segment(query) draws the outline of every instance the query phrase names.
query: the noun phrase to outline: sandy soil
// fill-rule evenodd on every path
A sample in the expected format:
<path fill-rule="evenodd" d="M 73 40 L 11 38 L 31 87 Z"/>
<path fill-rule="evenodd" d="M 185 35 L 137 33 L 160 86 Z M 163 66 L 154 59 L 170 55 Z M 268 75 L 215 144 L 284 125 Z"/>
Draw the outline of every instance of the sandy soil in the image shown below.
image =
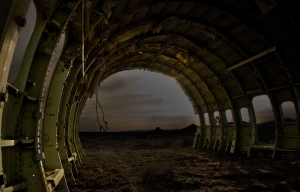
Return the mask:
<path fill-rule="evenodd" d="M 187 191 L 300 191 L 300 160 L 273 160 L 265 158 L 261 159 L 257 158 L 248 158 L 238 155 L 234 156 L 227 153 L 212 151 L 200 151 L 191 148 L 193 138 L 193 134 L 187 135 L 157 136 L 149 135 L 144 138 L 138 138 L 129 134 L 121 134 L 115 136 L 112 134 L 109 136 L 103 136 L 91 138 L 85 136 L 81 138 L 85 154 L 84 164 L 80 168 L 80 175 L 77 179 L 77 184 L 69 189 L 74 192 L 83 191 L 95 191 L 128 192 L 132 191 L 136 192 Z"/>

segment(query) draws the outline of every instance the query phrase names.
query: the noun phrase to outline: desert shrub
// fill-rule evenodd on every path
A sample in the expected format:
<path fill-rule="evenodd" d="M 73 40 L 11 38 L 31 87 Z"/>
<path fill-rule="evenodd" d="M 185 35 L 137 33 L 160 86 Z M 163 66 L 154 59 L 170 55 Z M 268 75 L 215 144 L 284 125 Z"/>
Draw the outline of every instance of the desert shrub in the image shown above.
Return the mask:
<path fill-rule="evenodd" d="M 192 147 L 193 145 L 193 138 L 189 137 L 185 136 L 187 137 L 176 138 L 173 142 L 172 148 L 173 147 L 177 148 Z"/>
<path fill-rule="evenodd" d="M 184 137 L 182 140 L 182 146 L 185 147 L 191 147 L 193 145 L 194 139 L 190 137 Z"/>
<path fill-rule="evenodd" d="M 132 192 L 133 191 L 130 185 L 126 185 L 122 187 L 121 190 L 123 192 Z"/>
<path fill-rule="evenodd" d="M 181 139 L 175 139 L 173 142 L 172 148 L 173 147 L 178 148 L 176 147 L 181 147 L 182 143 Z"/>
<path fill-rule="evenodd" d="M 151 141 L 145 140 L 137 140 L 136 142 L 131 144 L 130 149 L 137 150 L 146 149 L 150 149 L 152 148 Z"/>
<path fill-rule="evenodd" d="M 141 172 L 141 178 L 144 184 L 145 183 L 168 183 L 174 178 L 174 174 L 173 170 L 174 168 L 171 162 L 164 162 L 166 163 L 160 162 L 155 162 L 157 163 L 152 163 L 145 167 Z"/>
<path fill-rule="evenodd" d="M 197 177 L 196 178 L 194 177 L 190 178 L 189 177 L 186 181 L 186 183 L 190 185 L 191 186 L 196 186 L 200 184 L 201 183 L 201 179 Z"/>
<path fill-rule="evenodd" d="M 122 134 L 120 135 L 115 139 L 120 140 L 129 140 L 132 138 L 130 137 L 129 136 L 125 134 Z"/>
<path fill-rule="evenodd" d="M 109 175 L 103 174 L 99 174 L 95 179 L 95 180 L 98 185 L 105 186 L 113 184 L 117 182 L 118 180 L 118 178 L 113 174 L 107 174 Z"/>
<path fill-rule="evenodd" d="M 102 145 L 101 144 L 101 141 L 95 141 L 95 143 L 94 144 L 98 146 Z"/>
<path fill-rule="evenodd" d="M 117 134 L 106 135 L 103 137 L 103 141 L 104 140 L 108 141 L 107 140 L 111 141 L 120 140 L 128 140 L 132 138 L 125 133 L 124 134 L 122 133 L 115 133 Z"/>
<path fill-rule="evenodd" d="M 154 136 L 152 135 L 150 135 L 145 138 L 148 140 L 153 140 L 154 138 Z"/>
<path fill-rule="evenodd" d="M 161 149 L 167 148 L 171 146 L 173 142 L 172 141 L 171 139 L 167 138 L 162 138 L 160 139 L 156 139 L 151 141 L 151 146 L 156 149 L 158 148 Z"/>

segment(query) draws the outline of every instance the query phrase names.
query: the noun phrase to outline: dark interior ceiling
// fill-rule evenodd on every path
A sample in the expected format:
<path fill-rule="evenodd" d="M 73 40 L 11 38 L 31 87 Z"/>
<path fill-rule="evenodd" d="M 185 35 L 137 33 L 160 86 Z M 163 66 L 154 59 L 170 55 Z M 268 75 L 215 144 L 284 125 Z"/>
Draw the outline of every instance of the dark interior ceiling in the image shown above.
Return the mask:
<path fill-rule="evenodd" d="M 273 90 L 300 84 L 299 68 L 297 64 L 299 60 L 300 38 L 299 18 L 295 6 L 285 1 L 259 0 L 228 0 L 178 1 L 123 0 L 119 1 L 105 1 L 104 8 L 99 1 L 92 1 L 91 8 L 91 18 L 89 35 L 86 39 L 86 46 L 88 51 L 87 64 L 92 63 L 87 72 L 91 81 L 93 74 L 97 74 L 93 78 L 98 80 L 102 74 L 101 80 L 119 71 L 136 68 L 150 70 L 167 74 L 176 78 L 199 111 L 209 111 L 221 104 L 237 98 L 242 98 L 255 93 L 267 93 Z M 227 70 L 232 66 L 266 50 L 271 50 L 271 52 L 232 70 Z M 73 20 L 71 29 L 74 37 L 80 45 L 80 26 L 77 20 Z M 105 8 L 112 9 L 102 20 L 95 25 Z M 92 95 L 96 83 L 90 83 L 88 96 Z M 95 72 L 105 69 L 105 73 Z"/>

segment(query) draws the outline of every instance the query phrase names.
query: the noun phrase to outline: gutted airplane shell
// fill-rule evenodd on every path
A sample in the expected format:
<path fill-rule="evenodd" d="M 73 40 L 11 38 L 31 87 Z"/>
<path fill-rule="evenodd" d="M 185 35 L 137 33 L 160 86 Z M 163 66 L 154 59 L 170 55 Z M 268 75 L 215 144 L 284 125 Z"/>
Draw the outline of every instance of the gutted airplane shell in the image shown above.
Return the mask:
<path fill-rule="evenodd" d="M 0 86 L 1 92 L 0 119 L 1 123 L 0 184 L 2 191 L 69 191 L 68 186 L 74 184 L 78 169 L 84 160 L 84 152 L 80 143 L 78 132 L 79 119 L 86 100 L 91 97 L 96 86 L 106 78 L 120 71 L 135 69 L 143 69 L 165 74 L 175 78 L 193 105 L 195 113 L 199 115 L 200 125 L 195 134 L 194 147 L 233 153 L 242 152 L 250 156 L 258 149 L 262 149 L 273 158 L 283 155 L 299 156 L 300 140 L 299 122 L 287 122 L 284 117 L 281 103 L 292 102 L 295 107 L 297 119 L 299 119 L 300 52 L 300 19 L 295 1 L 273 0 L 170 0 L 166 1 L 144 0 L 34 0 L 37 14 L 36 23 L 15 82 L 8 82 L 8 76 L 20 31 L 27 26 L 28 21 L 24 17 L 32 0 L 0 0 Z M 256 120 L 252 100 L 257 95 L 267 95 L 272 107 L 275 125 L 272 131 L 273 139 L 263 142 L 258 139 L 260 132 Z M 63 50 L 58 63 L 52 63 L 60 38 L 65 35 Z M 241 108 L 249 109 L 250 123 L 242 123 Z M 231 110 L 233 118 L 232 124 L 226 121 L 226 110 Z M 205 122 L 204 113 L 208 117 L 209 125 Z M 215 111 L 220 112 L 217 119 L 214 115 Z M 50 72 L 50 67 L 54 68 L 54 73 Z"/>

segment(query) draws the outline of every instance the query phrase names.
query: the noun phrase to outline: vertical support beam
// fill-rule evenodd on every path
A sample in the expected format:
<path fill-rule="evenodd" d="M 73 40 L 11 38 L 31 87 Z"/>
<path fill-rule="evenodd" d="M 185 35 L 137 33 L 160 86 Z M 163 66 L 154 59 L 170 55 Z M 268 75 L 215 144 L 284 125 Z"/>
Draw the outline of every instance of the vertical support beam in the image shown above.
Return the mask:
<path fill-rule="evenodd" d="M 43 134 L 44 151 L 47 158 L 45 161 L 45 168 L 48 171 L 52 171 L 56 169 L 63 169 L 63 167 L 59 151 L 57 140 L 57 132 L 59 109 L 60 98 L 63 90 L 64 85 L 63 83 L 69 71 L 64 67 L 69 65 L 69 63 L 65 63 L 61 60 L 55 72 L 56 77 L 52 79 L 52 85 L 48 96 L 48 98 L 46 94 L 47 100 L 45 111 L 45 116 Z M 52 23 L 56 23 L 52 29 L 54 33 L 58 34 L 57 31 L 59 31 L 60 36 L 57 38 L 59 39 L 66 28 L 68 23 L 79 4 L 78 1 L 73 8 L 66 11 L 64 7 L 58 7 L 54 16 L 51 21 Z M 61 180 L 57 185 L 57 189 L 68 191 L 68 187 L 66 177 L 63 171 L 63 176 Z M 73 179 L 69 175 L 69 181 L 74 183 Z M 52 38 L 58 36 L 53 33 Z M 68 168 L 66 169 L 69 173 L 72 172 Z M 68 161 L 68 158 L 65 157 L 64 161 Z M 48 85 L 44 84 L 44 89 Z M 59 89 L 59 94 L 56 93 Z M 48 33 L 52 34 L 52 31 Z M 58 46 L 56 44 L 55 48 Z M 52 128 L 55 127 L 55 129 Z"/>
<path fill-rule="evenodd" d="M 219 112 L 221 120 L 221 133 L 220 140 L 218 148 L 218 152 L 219 151 L 223 148 L 224 142 L 224 129 L 226 122 L 226 117 L 225 112 L 224 110 L 220 110 Z"/>
<path fill-rule="evenodd" d="M 272 157 L 272 159 L 274 159 L 276 155 L 276 149 L 278 145 L 279 141 L 278 140 L 278 136 L 279 132 L 282 132 L 282 119 L 285 119 L 282 116 L 280 107 L 278 101 L 277 103 L 276 94 L 274 97 L 270 92 L 269 98 L 271 102 L 272 109 L 275 123 L 275 136 L 274 147 Z"/>
<path fill-rule="evenodd" d="M 76 134 L 74 134 L 78 132 L 78 128 L 80 115 L 78 118 L 78 116 L 81 112 L 82 108 L 84 105 L 86 98 L 86 97 L 82 92 L 78 92 L 79 95 L 77 96 L 78 100 L 75 107 L 73 115 L 73 119 L 72 126 L 71 140 L 74 150 L 77 151 L 79 159 L 78 163 L 79 165 L 82 164 L 83 158 L 83 156 L 76 143 Z M 87 85 L 81 85 L 82 87 Z M 84 91 L 80 89 L 78 89 L 81 91 Z"/>
<path fill-rule="evenodd" d="M 248 108 L 250 120 L 251 129 L 252 131 L 251 137 L 251 141 L 249 147 L 247 157 L 250 157 L 251 155 L 251 146 L 257 144 L 258 140 L 258 136 L 257 127 L 256 118 L 254 108 L 252 102 L 252 98 L 248 100 Z"/>
<path fill-rule="evenodd" d="M 232 102 L 232 107 L 231 112 L 232 110 L 233 123 L 233 127 L 234 131 L 233 134 L 233 138 L 232 143 L 230 149 L 230 153 L 234 153 L 238 142 L 239 141 L 239 137 L 240 123 L 241 122 L 240 115 L 240 110 L 235 104 L 234 106 L 234 102 Z"/>
<path fill-rule="evenodd" d="M 75 151 L 78 155 L 78 161 L 75 162 L 77 166 L 74 166 L 75 170 L 82 162 L 83 155 L 80 151 L 75 144 L 74 139 L 74 131 L 76 131 L 74 126 L 77 125 L 76 119 L 76 115 L 78 108 L 81 103 L 81 97 L 83 96 L 84 86 L 85 86 L 84 82 L 75 82 L 77 83 L 73 84 L 72 93 L 69 97 L 69 104 L 68 108 L 69 113 L 67 113 L 66 118 L 67 125 L 68 129 L 66 132 L 67 149 L 70 151 Z M 80 74 L 75 71 L 74 74 L 76 77 L 76 79 L 79 79 L 83 76 L 77 76 Z"/>
<path fill-rule="evenodd" d="M 13 137 L 19 139 L 21 139 L 20 135 L 23 135 L 23 139 L 31 141 L 26 145 L 21 148 L 16 148 L 13 146 L 2 148 L 0 154 L 1 158 L 0 167 L 1 172 L 0 175 L 6 174 L 7 176 L 6 185 L 12 186 L 8 189 L 13 189 L 20 186 L 12 184 L 16 183 L 21 183 L 24 178 L 30 183 L 34 183 L 36 185 L 21 185 L 22 189 L 24 186 L 28 192 L 29 191 L 34 189 L 40 191 L 47 191 L 45 178 L 43 175 L 43 167 L 42 163 L 43 157 L 42 153 L 38 153 L 39 148 L 35 148 L 35 143 L 39 138 L 36 137 L 36 126 L 39 118 L 41 118 L 41 113 L 38 112 L 38 100 L 33 97 L 28 96 L 23 100 L 23 95 L 19 94 L 20 95 L 9 96 L 8 103 L 13 105 L 5 107 L 3 114 L 3 104 L 1 101 L 0 111 L 1 131 L 2 137 Z M 0 2 L 0 12 L 6 14 L 2 17 L 0 30 L 1 35 L 0 62 L 0 86 L 1 92 L 6 92 L 6 85 L 12 59 L 19 33 L 22 28 L 19 22 L 22 16 L 26 14 L 28 7 L 31 2 L 30 0 L 18 1 L 11 1 L 5 0 Z M 37 19 L 36 26 L 33 35 L 43 30 L 46 23 L 46 20 Z M 10 116 L 10 121 L 9 123 L 1 121 L 4 113 L 6 116 Z M 27 50 L 34 51 L 36 47 L 37 43 L 27 48 Z M 25 70 L 24 79 L 24 88 L 27 81 L 27 74 Z M 37 35 L 34 39 L 38 40 L 41 35 Z M 23 109 L 20 111 L 22 103 L 24 101 Z M 15 127 L 17 123 L 17 118 L 19 118 L 19 124 Z M 2 168 L 3 161 L 6 165 Z M 29 64 L 30 67 L 31 62 Z"/>
<path fill-rule="evenodd" d="M 211 113 L 211 108 L 209 108 L 208 115 L 210 124 L 209 129 L 210 127 L 209 134 L 209 141 L 208 139 L 207 149 L 212 149 L 213 146 L 211 145 L 213 145 L 212 140 L 213 133 L 214 121 L 213 122 L 214 117 L 213 119 L 214 115 L 212 111 Z"/>
<path fill-rule="evenodd" d="M 68 157 L 72 155 L 73 151 L 70 150 L 69 146 L 68 139 L 69 121 L 68 121 L 70 113 L 69 113 L 72 101 L 75 94 L 73 89 L 75 89 L 74 86 L 77 86 L 78 82 L 76 82 L 76 77 L 77 75 L 80 71 L 81 67 L 81 63 L 74 61 L 72 68 L 64 83 L 65 84 L 63 94 L 60 101 L 60 115 L 58 119 L 59 123 L 59 127 L 58 128 L 61 133 L 64 136 L 59 138 L 59 144 L 62 149 L 62 146 L 65 150 Z M 72 173 L 76 175 L 78 174 L 78 173 L 75 162 L 74 161 L 70 162 L 72 166 Z M 65 163 L 69 166 L 69 161 Z"/>
<path fill-rule="evenodd" d="M 85 103 L 87 99 L 87 97 L 83 95 L 81 98 L 80 103 L 78 107 L 78 109 L 75 115 L 74 127 L 73 135 L 75 147 L 80 155 L 81 159 L 82 160 L 83 160 L 84 154 L 81 142 L 80 143 L 79 132 L 79 122 L 82 111 L 85 105 Z"/>
<path fill-rule="evenodd" d="M 203 130 L 205 126 L 204 116 L 202 115 L 204 115 L 202 111 L 198 110 L 198 114 L 199 118 L 200 126 L 198 126 L 195 134 L 193 148 L 199 148 L 201 144 L 201 142 L 203 138 L 203 134 L 204 130 Z"/>
<path fill-rule="evenodd" d="M 75 71 L 71 73 L 72 77 L 71 75 L 68 79 L 70 79 L 74 78 L 74 81 L 71 81 L 67 80 L 67 82 L 69 82 L 71 87 L 70 92 L 70 93 L 64 96 L 68 98 L 68 102 L 66 110 L 67 112 L 65 116 L 65 143 L 67 151 L 69 155 L 73 153 L 74 152 L 71 145 L 70 138 L 70 132 L 72 128 L 72 124 L 70 120 L 72 117 L 72 108 L 74 104 L 74 100 L 76 93 L 77 88 L 79 83 L 76 78 L 77 74 L 81 71 L 76 71 L 74 70 Z M 72 162 L 73 167 L 72 165 L 73 173 L 75 173 L 77 176 L 78 174 L 78 164 L 74 162 Z M 81 64 L 79 64 L 79 70 L 81 69 Z M 78 158 L 79 159 L 80 159 L 79 155 Z"/>
<path fill-rule="evenodd" d="M 77 120 L 77 115 L 79 108 L 81 105 L 81 100 L 83 96 L 82 91 L 84 90 L 83 87 L 85 85 L 79 84 L 78 88 L 77 86 L 77 91 L 75 95 L 73 104 L 71 108 L 69 122 L 69 127 L 70 129 L 68 131 L 68 140 L 69 146 L 71 151 L 75 151 L 78 155 L 78 161 L 76 161 L 76 164 L 78 168 L 82 162 L 82 157 L 81 153 L 77 147 L 75 140 L 75 135 L 74 133 L 76 130 L 75 126 L 76 127 L 78 123 Z"/>
<path fill-rule="evenodd" d="M 45 165 L 47 168 L 52 167 L 53 169 L 60 168 L 64 169 L 65 176 L 68 184 L 75 184 L 75 180 L 73 176 L 71 168 L 68 161 L 68 156 L 65 150 L 65 148 L 62 144 L 60 138 L 64 138 L 64 133 L 59 127 L 59 123 L 60 123 L 59 119 L 60 113 L 59 108 L 61 99 L 64 87 L 64 82 L 69 72 L 70 71 L 64 67 L 66 66 L 70 66 L 70 64 L 64 62 L 72 62 L 66 59 L 64 59 L 59 61 L 53 76 L 50 86 L 48 98 L 47 103 L 45 110 L 44 125 L 44 133 L 46 133 L 50 140 L 46 140 L 44 151 L 47 156 L 53 157 L 45 160 Z M 58 157 L 57 161 L 53 161 L 54 157 Z M 57 163 L 60 162 L 61 166 Z M 57 129 L 53 129 L 54 126 Z"/>
<path fill-rule="evenodd" d="M 299 88 L 298 88 L 295 86 L 293 86 L 294 93 L 293 97 L 294 95 L 295 101 L 294 100 L 296 111 L 298 122 L 300 121 L 300 93 Z M 298 123 L 298 131 L 300 134 L 300 123 Z"/>
<path fill-rule="evenodd" d="M 16 1 L 5 0 L 0 2 L 0 14 L 1 18 L 0 25 L 0 85 L 1 95 L 5 94 L 6 90 L 6 84 L 8 77 L 9 70 L 13 55 L 13 52 L 16 46 L 17 41 L 19 33 L 18 32 L 18 27 L 19 29 L 18 23 L 15 22 L 14 19 L 19 13 L 15 11 Z M 7 99 L 1 99 L 0 104 L 0 130 L 2 135 L 3 130 L 7 128 L 2 122 L 3 114 L 3 110 Z M 3 164 L 6 164 L 5 159 L 3 162 L 3 153 L 1 148 L 0 151 L 0 177 L 3 178 L 5 177 L 3 170 Z M 26 8 L 26 5 L 23 10 L 25 14 L 28 7 L 28 4 Z M 2 141 L 2 137 L 0 137 L 0 148 Z M 6 183 L 0 183 L 0 189 L 2 184 Z"/>
<path fill-rule="evenodd" d="M 72 77 L 72 71 L 77 70 L 73 68 L 78 68 L 77 72 L 80 67 L 80 65 L 74 65 L 69 72 L 68 76 L 66 76 L 66 80 L 65 78 L 63 85 L 64 84 L 63 92 L 60 98 L 59 105 L 59 109 L 58 124 L 57 128 L 58 136 L 58 141 L 59 153 L 62 160 L 62 164 L 64 169 L 65 169 L 67 182 L 73 184 L 75 180 L 72 166 L 71 166 L 74 162 L 75 161 L 69 162 L 68 159 L 71 155 L 71 152 L 67 152 L 66 147 L 65 138 L 67 126 L 66 125 L 65 118 L 67 111 L 68 101 L 72 86 L 72 82 L 74 82 L 74 80 Z M 71 62 L 73 61 L 65 60 L 65 62 L 69 61 L 72 66 Z"/>

